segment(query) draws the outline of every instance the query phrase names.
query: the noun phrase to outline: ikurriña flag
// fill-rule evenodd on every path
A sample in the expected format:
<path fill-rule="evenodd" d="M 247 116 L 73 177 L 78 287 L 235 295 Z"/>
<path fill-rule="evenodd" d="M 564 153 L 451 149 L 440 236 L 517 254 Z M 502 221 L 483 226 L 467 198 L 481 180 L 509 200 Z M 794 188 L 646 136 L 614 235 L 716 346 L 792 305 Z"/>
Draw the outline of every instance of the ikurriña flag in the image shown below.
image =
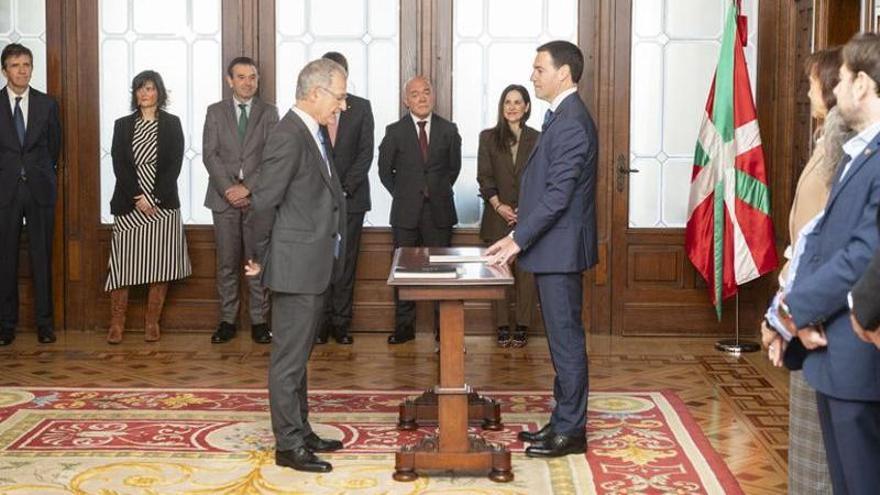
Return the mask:
<path fill-rule="evenodd" d="M 723 300 L 736 294 L 738 287 L 775 269 L 778 265 L 770 207 L 770 197 L 757 117 L 744 55 L 745 23 L 740 21 L 738 1 L 732 0 L 728 8 L 719 60 L 709 94 L 696 147 L 689 199 L 685 246 L 689 259 L 706 281 L 719 319 Z"/>

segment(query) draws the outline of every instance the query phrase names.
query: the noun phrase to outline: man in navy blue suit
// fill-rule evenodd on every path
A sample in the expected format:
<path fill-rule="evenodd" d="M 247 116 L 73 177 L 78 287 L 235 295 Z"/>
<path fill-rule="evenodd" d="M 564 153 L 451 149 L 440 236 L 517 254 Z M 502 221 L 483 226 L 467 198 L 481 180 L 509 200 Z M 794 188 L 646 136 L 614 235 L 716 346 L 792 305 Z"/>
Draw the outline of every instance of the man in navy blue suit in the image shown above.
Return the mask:
<path fill-rule="evenodd" d="M 53 326 L 52 268 L 52 252 L 55 204 L 57 197 L 57 164 L 61 148 L 61 129 L 58 104 L 53 98 L 31 87 L 30 82 L 33 71 L 33 54 L 27 47 L 17 43 L 12 43 L 5 46 L 0 57 L 2 61 L 2 72 L 8 82 L 0 92 L 0 347 L 13 343 L 19 312 L 18 276 L 17 271 L 22 218 L 26 220 L 26 226 L 33 283 L 33 301 L 38 342 L 46 344 L 56 341 Z"/>
<path fill-rule="evenodd" d="M 555 371 L 554 396 L 556 403 L 549 422 L 537 432 L 520 432 L 520 439 L 533 444 L 525 452 L 531 457 L 555 457 L 585 452 L 588 377 L 585 335 L 581 317 L 582 299 L 582 272 L 597 263 L 595 194 L 598 142 L 595 123 L 577 93 L 577 84 L 583 72 L 583 55 L 578 47 L 566 41 L 553 41 L 538 47 L 531 78 L 537 97 L 552 104 L 545 116 L 542 133 L 528 161 L 521 180 L 517 223 L 513 232 L 489 248 L 490 262 L 496 264 L 510 263 L 518 254 L 520 266 L 535 275 L 550 352 Z"/>
<path fill-rule="evenodd" d="M 880 36 L 871 33 L 855 36 L 844 48 L 839 85 L 834 89 L 841 117 L 859 134 L 843 145 L 845 155 L 836 175 L 825 210 L 806 240 L 805 248 L 790 292 L 779 306 L 779 315 L 809 351 L 803 364 L 805 379 L 816 389 L 820 421 L 834 493 L 864 494 L 875 493 L 880 485 L 880 472 L 876 465 L 880 455 L 880 353 L 871 345 L 860 340 L 854 332 L 847 305 L 847 296 L 860 276 L 865 272 L 880 241 L 875 223 L 880 203 L 880 49 Z"/>

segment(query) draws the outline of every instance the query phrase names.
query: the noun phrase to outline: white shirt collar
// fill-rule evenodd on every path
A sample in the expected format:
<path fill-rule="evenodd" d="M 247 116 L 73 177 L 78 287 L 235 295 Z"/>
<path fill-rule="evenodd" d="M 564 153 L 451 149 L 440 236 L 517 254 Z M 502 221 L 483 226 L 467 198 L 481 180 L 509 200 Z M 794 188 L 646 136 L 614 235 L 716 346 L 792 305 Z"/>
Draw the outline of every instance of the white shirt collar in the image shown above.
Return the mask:
<path fill-rule="evenodd" d="M 16 97 L 21 96 L 20 107 L 22 111 L 25 127 L 27 127 L 28 121 L 28 112 L 30 87 L 28 86 L 22 95 L 17 95 L 7 84 L 6 89 L 8 94 L 10 107 L 10 113 L 14 113 Z"/>
<path fill-rule="evenodd" d="M 571 94 L 577 91 L 577 86 L 568 89 L 557 95 L 553 100 L 550 106 L 550 111 L 555 112 L 558 107 L 565 98 Z"/>
<path fill-rule="evenodd" d="M 233 94 L 233 99 L 236 106 L 237 107 L 242 104 L 246 105 L 250 107 L 253 101 L 253 98 L 249 99 L 245 101 L 240 100 L 236 97 Z"/>
<path fill-rule="evenodd" d="M 309 130 L 312 136 L 316 136 L 319 130 L 319 125 L 315 119 L 311 115 L 294 105 L 291 110 L 300 117 L 303 121 Z"/>
<path fill-rule="evenodd" d="M 28 100 L 30 89 L 29 85 L 26 89 L 23 94 L 17 95 L 7 84 L 6 88 L 10 103 L 12 109 L 15 105 L 15 97 L 22 96 L 21 105 L 25 104 Z"/>
<path fill-rule="evenodd" d="M 845 153 L 850 157 L 850 161 L 854 160 L 858 155 L 862 153 L 867 146 L 871 143 L 873 139 L 880 131 L 880 121 L 877 121 L 867 127 L 857 135 L 846 142 L 842 147 Z"/>
<path fill-rule="evenodd" d="M 415 115 L 411 112 L 410 111 L 410 115 L 415 125 L 418 126 L 418 122 L 423 121 L 427 121 L 426 128 L 430 126 L 431 121 L 433 113 L 429 113 L 425 118 L 420 118 Z"/>

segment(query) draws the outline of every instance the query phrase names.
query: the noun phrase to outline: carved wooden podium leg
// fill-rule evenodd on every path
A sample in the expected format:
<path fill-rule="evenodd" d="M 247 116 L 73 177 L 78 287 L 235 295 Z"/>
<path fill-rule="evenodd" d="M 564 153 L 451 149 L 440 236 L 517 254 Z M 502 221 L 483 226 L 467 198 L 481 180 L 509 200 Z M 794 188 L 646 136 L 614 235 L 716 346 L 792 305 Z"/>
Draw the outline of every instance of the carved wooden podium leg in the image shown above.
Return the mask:
<path fill-rule="evenodd" d="M 419 424 L 438 422 L 438 397 L 432 388 L 415 398 L 407 398 L 399 405 L 399 415 L 398 428 L 402 430 L 416 430 Z M 470 424 L 479 424 L 483 430 L 498 431 L 503 429 L 500 411 L 500 402 L 490 397 L 485 397 L 472 390 L 468 395 L 468 418 Z"/>
<path fill-rule="evenodd" d="M 504 447 L 486 443 L 480 436 L 468 435 L 468 398 L 471 390 L 464 382 L 464 364 L 463 343 L 464 313 L 463 300 L 445 300 L 440 302 L 441 339 L 440 344 L 440 385 L 434 389 L 438 404 L 438 435 L 425 438 L 418 445 L 403 447 L 396 455 L 394 479 L 400 481 L 412 481 L 418 476 L 416 471 L 421 469 L 465 471 L 477 472 L 488 471 L 490 480 L 501 482 L 511 481 L 513 477 L 509 452 Z"/>

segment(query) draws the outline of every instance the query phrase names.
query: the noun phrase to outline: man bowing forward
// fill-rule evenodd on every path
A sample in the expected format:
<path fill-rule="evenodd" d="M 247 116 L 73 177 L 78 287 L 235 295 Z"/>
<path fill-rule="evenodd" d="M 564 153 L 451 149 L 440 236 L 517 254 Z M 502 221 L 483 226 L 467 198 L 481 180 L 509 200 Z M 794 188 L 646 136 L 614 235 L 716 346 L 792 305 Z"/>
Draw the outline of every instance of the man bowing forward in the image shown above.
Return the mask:
<path fill-rule="evenodd" d="M 328 452 L 343 448 L 340 441 L 322 439 L 315 434 L 308 420 L 307 381 L 307 364 L 323 312 L 325 297 L 332 280 L 342 272 L 344 232 L 346 219 L 346 203 L 340 181 L 334 172 L 320 126 L 335 122 L 338 113 L 346 109 L 346 72 L 339 64 L 326 58 L 307 63 L 297 78 L 296 102 L 270 133 L 263 152 L 262 170 L 251 197 L 251 205 L 256 211 L 256 216 L 269 215 L 268 221 L 260 221 L 256 233 L 259 264 L 249 259 L 246 275 L 255 276 L 262 272 L 261 283 L 272 291 L 272 345 L 269 375 L 269 392 L 272 427 L 276 442 L 275 464 L 302 471 L 329 472 L 333 467 L 316 456 L 315 452 Z"/>

